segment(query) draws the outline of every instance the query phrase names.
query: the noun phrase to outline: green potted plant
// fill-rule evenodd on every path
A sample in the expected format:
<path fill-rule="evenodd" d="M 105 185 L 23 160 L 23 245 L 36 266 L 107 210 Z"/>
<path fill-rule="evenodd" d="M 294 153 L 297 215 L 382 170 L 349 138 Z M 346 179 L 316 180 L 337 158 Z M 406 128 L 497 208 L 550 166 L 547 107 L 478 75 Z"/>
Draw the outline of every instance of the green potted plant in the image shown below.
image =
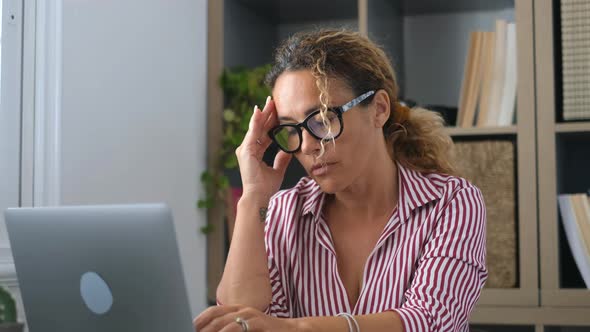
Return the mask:
<path fill-rule="evenodd" d="M 15 300 L 12 296 L 7 290 L 0 286 L 0 332 L 23 332 L 24 324 L 16 322 L 17 316 Z"/>
<path fill-rule="evenodd" d="M 260 105 L 271 92 L 264 82 L 264 78 L 270 69 L 270 64 L 253 68 L 238 67 L 224 70 L 220 78 L 219 83 L 223 91 L 226 106 L 223 112 L 223 126 L 222 145 L 212 168 L 205 171 L 201 174 L 201 181 L 205 189 L 205 197 L 198 201 L 198 208 L 208 209 L 220 204 L 225 204 L 230 187 L 240 186 L 238 166 L 235 150 L 241 143 L 248 129 L 249 121 L 252 114 L 254 105 Z M 212 232 L 212 226 L 208 224 L 200 229 L 204 233 Z"/>

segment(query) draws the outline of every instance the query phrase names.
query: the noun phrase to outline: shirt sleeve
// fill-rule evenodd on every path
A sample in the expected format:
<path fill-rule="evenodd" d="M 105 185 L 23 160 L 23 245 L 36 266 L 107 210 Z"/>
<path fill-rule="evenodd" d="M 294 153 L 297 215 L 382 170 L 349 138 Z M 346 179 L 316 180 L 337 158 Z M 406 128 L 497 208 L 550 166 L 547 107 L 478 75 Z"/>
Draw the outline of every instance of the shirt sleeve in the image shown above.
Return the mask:
<path fill-rule="evenodd" d="M 430 238 L 424 247 L 410 287 L 404 295 L 405 301 L 401 308 L 391 309 L 399 314 L 406 332 L 450 332 L 468 331 L 469 317 L 479 297 L 488 273 L 485 265 L 486 251 L 486 212 L 482 194 L 478 188 L 471 186 L 459 190 L 444 208 Z"/>
<path fill-rule="evenodd" d="M 292 317 L 292 312 L 289 303 L 289 293 L 286 287 L 289 283 L 289 277 L 287 255 L 288 250 L 285 246 L 286 230 L 282 216 L 283 209 L 281 196 L 275 196 L 269 204 L 269 208 L 266 221 L 265 234 L 265 241 L 268 259 L 268 265 L 272 294 L 271 302 L 265 312 L 267 314 L 271 316 L 283 318 L 288 318 Z"/>

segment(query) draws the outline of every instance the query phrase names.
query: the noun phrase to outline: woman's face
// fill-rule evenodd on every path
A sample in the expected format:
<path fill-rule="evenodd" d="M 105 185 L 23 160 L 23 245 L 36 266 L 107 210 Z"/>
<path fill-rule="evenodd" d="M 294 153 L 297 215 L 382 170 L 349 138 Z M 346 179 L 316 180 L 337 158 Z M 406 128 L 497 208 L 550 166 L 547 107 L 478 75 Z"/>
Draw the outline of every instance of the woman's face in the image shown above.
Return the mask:
<path fill-rule="evenodd" d="M 384 142 L 382 128 L 389 114 L 381 114 L 379 100 L 383 99 L 381 94 L 377 94 L 369 106 L 358 105 L 343 114 L 343 130 L 341 134 L 334 142 L 328 141 L 324 142 L 325 152 L 320 157 L 321 147 L 320 141 L 309 134 L 306 129 L 303 129 L 301 149 L 294 155 L 309 174 L 321 187 L 324 192 L 333 193 L 345 190 L 357 179 L 370 169 L 370 164 L 379 144 Z M 295 123 L 300 123 L 313 111 L 320 109 L 319 90 L 316 85 L 316 80 L 308 69 L 297 71 L 287 71 L 281 74 L 276 81 L 273 91 L 273 96 L 280 124 Z M 345 83 L 336 79 L 330 79 L 328 86 L 329 107 L 342 106 L 357 97 Z"/>

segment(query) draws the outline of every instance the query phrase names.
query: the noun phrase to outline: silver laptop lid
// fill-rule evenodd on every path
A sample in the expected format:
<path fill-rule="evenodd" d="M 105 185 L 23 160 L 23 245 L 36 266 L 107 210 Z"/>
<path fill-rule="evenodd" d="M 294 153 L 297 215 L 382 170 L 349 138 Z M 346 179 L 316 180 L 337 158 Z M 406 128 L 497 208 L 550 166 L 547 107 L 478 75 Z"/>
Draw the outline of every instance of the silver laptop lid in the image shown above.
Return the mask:
<path fill-rule="evenodd" d="M 62 332 L 163 331 L 193 331 L 192 322 L 171 212 L 164 204 L 144 204 L 140 205 L 85 206 L 7 209 L 6 222 L 30 332 L 58 331 Z"/>

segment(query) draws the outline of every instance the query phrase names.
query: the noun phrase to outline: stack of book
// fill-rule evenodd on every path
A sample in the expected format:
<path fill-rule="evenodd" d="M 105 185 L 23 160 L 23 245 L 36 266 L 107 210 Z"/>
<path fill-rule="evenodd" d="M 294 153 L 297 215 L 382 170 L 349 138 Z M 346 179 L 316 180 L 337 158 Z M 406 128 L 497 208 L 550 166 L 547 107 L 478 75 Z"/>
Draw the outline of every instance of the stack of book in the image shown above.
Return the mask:
<path fill-rule="evenodd" d="M 567 239 L 574 259 L 587 288 L 590 288 L 590 202 L 589 197 L 585 194 L 563 194 L 558 196 L 559 207 L 562 221 Z"/>
<path fill-rule="evenodd" d="M 561 35 L 562 43 L 561 47 L 562 53 L 563 115 L 563 120 L 586 120 L 590 119 L 590 1 L 584 0 L 561 0 Z"/>
<path fill-rule="evenodd" d="M 461 88 L 457 121 L 457 127 L 469 127 L 508 126 L 514 123 L 517 77 L 516 25 L 503 20 L 496 20 L 495 31 L 490 32 L 484 31 L 477 31 L 471 32 L 468 50 L 464 68 L 464 74 Z"/>

